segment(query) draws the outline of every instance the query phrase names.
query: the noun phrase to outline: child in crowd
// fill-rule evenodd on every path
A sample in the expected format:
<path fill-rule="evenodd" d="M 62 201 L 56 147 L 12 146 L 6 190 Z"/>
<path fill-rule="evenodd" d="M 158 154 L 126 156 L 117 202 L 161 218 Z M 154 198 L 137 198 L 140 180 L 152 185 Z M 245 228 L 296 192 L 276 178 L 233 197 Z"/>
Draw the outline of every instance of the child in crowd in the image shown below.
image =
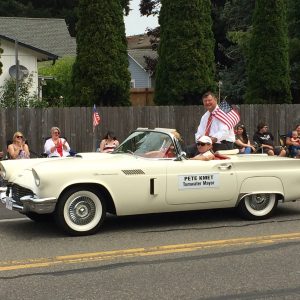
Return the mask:
<path fill-rule="evenodd" d="M 290 140 L 292 143 L 292 145 L 290 147 L 291 153 L 294 158 L 299 158 L 300 154 L 300 136 L 299 138 L 298 133 L 295 129 L 292 133 Z"/>
<path fill-rule="evenodd" d="M 293 133 L 292 134 L 291 141 L 298 144 L 299 146 L 300 144 L 300 137 L 299 139 L 298 134 L 296 130 L 295 130 L 291 132 Z"/>

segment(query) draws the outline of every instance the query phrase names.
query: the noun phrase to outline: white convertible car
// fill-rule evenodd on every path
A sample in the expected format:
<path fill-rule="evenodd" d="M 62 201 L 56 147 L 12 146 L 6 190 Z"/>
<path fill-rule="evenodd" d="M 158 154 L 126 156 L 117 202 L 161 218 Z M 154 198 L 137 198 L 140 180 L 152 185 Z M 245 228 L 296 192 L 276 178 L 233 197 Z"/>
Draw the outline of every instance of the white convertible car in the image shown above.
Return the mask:
<path fill-rule="evenodd" d="M 96 153 L 80 153 L 76 157 L 1 161 L 1 174 L 7 187 L 1 194 L 1 200 L 7 209 L 18 211 L 36 221 L 54 216 L 55 220 L 64 231 L 72 235 L 85 235 L 92 234 L 99 230 L 107 214 L 126 215 L 236 207 L 243 217 L 250 219 L 261 219 L 269 217 L 277 206 L 278 201 L 287 202 L 300 199 L 300 190 L 298 186 L 300 179 L 300 160 L 288 158 L 270 157 L 263 154 L 241 155 L 236 154 L 209 161 L 193 160 L 187 159 L 179 142 L 173 134 L 174 130 L 158 128 L 152 130 L 138 127 L 112 154 Z"/>

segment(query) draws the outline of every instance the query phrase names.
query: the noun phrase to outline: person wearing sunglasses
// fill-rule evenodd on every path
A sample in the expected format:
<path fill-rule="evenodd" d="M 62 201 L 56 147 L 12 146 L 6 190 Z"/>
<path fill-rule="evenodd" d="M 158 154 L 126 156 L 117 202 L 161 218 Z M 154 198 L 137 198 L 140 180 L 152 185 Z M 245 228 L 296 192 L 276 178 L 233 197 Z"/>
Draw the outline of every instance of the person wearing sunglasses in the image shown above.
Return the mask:
<path fill-rule="evenodd" d="M 212 151 L 212 141 L 210 137 L 206 136 L 202 136 L 197 142 L 197 146 L 198 154 L 192 158 L 190 159 L 195 160 L 205 160 L 203 161 L 213 160 L 215 157 Z"/>
<path fill-rule="evenodd" d="M 50 131 L 51 135 L 51 138 L 47 139 L 44 146 L 44 150 L 48 157 L 63 157 L 70 156 L 70 147 L 68 143 L 65 138 L 60 137 L 60 129 L 57 127 L 52 127 Z"/>
<path fill-rule="evenodd" d="M 22 133 L 18 131 L 14 133 L 12 143 L 8 146 L 7 150 L 9 159 L 25 159 L 30 158 L 30 154 L 28 145 L 25 143 L 25 139 Z"/>

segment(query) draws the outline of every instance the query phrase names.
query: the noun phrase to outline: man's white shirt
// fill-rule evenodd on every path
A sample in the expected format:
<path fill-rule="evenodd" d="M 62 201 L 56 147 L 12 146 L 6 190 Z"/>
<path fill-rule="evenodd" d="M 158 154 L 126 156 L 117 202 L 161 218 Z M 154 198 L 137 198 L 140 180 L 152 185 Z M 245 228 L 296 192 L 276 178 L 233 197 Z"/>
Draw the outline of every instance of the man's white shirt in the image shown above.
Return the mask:
<path fill-rule="evenodd" d="M 217 143 L 219 143 L 224 140 L 231 142 L 235 142 L 235 136 L 233 128 L 232 129 L 228 129 L 227 125 L 226 125 L 218 119 L 213 115 L 212 121 L 210 129 L 209 136 L 217 139 Z M 202 117 L 196 133 L 195 136 L 196 142 L 201 136 L 205 135 L 206 127 L 206 126 L 210 113 L 208 110 Z M 217 109 L 218 109 L 218 105 L 213 112 L 212 113 Z"/>

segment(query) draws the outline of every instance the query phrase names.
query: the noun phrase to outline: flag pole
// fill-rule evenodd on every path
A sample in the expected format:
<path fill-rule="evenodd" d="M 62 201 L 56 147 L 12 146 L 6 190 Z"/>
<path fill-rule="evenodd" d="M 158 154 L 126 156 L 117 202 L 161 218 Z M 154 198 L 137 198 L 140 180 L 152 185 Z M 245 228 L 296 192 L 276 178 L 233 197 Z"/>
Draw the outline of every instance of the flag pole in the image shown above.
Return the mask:
<path fill-rule="evenodd" d="M 95 128 L 93 125 L 93 141 L 92 148 L 93 146 L 92 152 L 95 152 L 97 148 L 96 145 L 96 137 L 95 132 Z"/>
<path fill-rule="evenodd" d="M 220 79 L 218 82 L 218 103 L 222 102 L 221 101 L 221 90 L 222 82 Z"/>
<path fill-rule="evenodd" d="M 98 147 L 97 146 L 97 142 L 95 130 L 98 125 L 99 125 L 100 121 L 100 117 L 96 109 L 96 105 L 94 104 L 92 117 L 93 123 L 92 121 L 93 125 L 93 147 L 92 152 L 95 152 L 96 151 Z"/>

